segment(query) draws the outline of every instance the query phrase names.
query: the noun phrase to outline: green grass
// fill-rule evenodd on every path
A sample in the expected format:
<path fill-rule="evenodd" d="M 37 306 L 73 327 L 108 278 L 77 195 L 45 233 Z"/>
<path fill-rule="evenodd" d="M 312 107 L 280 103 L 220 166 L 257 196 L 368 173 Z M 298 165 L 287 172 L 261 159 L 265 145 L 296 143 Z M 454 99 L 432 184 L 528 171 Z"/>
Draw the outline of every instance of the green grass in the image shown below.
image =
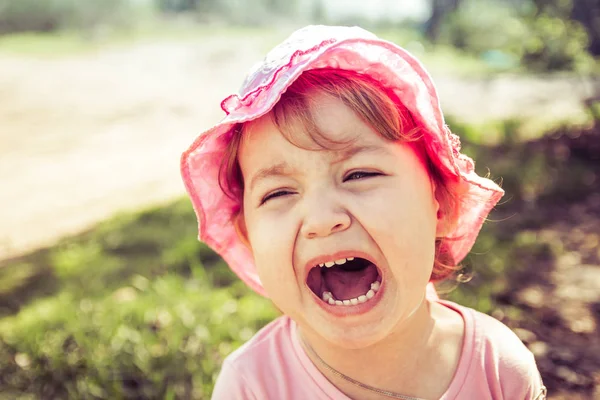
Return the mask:
<path fill-rule="evenodd" d="M 263 47 L 267 50 L 285 37 L 279 32 L 266 28 L 236 27 L 208 27 L 200 25 L 196 25 L 169 23 L 152 23 L 135 28 L 127 29 L 85 32 L 76 30 L 67 30 L 50 33 L 19 33 L 4 35 L 0 35 L 0 53 L 16 56 L 44 58 L 56 58 L 89 53 L 116 47 L 127 47 L 142 43 L 175 41 L 180 42 L 193 42 L 218 37 L 253 37 L 264 42 Z"/>
<path fill-rule="evenodd" d="M 89 41 L 84 39 L 80 34 L 64 32 L 54 34 L 26 33 L 15 34 L 0 36 L 0 52 L 10 54 L 29 56 L 52 57 L 58 57 L 88 51 L 99 48 L 99 44 L 94 44 Z"/>
<path fill-rule="evenodd" d="M 223 358 L 248 339 L 261 327 L 277 315 L 269 301 L 256 295 L 239 282 L 219 257 L 196 239 L 195 217 L 188 200 L 181 200 L 169 206 L 116 217 L 83 235 L 65 240 L 53 248 L 37 252 L 21 259 L 7 262 L 0 269 L 0 389 L 0 397 L 17 398 L 26 394 L 54 398 L 162 398 L 168 395 L 184 398 L 208 399 L 217 373 Z"/>

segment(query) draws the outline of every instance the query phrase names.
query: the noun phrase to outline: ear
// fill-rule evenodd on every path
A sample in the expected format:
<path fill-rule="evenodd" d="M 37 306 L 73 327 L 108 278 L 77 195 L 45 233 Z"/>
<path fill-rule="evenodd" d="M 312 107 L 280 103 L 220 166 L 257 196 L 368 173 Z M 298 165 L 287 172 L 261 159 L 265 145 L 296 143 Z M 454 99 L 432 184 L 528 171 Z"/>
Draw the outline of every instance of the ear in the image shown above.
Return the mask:
<path fill-rule="evenodd" d="M 434 198 L 434 205 L 437 219 L 436 232 L 436 237 L 439 238 L 447 237 L 454 227 L 454 217 L 450 206 L 443 190 L 439 189 L 433 181 L 432 183 Z"/>
<path fill-rule="evenodd" d="M 441 238 L 447 237 L 451 231 L 453 226 L 452 219 L 448 213 L 443 211 L 441 208 L 438 208 L 437 214 L 436 237 Z"/>
<path fill-rule="evenodd" d="M 247 248 L 252 251 L 252 249 L 249 241 L 248 236 L 247 230 L 245 222 L 243 210 L 240 210 L 233 218 L 233 223 L 236 233 L 238 237 Z"/>

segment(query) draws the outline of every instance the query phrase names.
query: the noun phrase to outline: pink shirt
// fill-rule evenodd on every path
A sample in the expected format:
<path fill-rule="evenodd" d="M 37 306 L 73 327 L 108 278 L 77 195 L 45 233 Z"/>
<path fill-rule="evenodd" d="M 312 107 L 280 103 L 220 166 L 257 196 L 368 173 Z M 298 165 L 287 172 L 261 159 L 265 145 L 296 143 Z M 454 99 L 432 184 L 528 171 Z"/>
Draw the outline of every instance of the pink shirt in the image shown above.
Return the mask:
<path fill-rule="evenodd" d="M 308 357 L 300 343 L 295 324 L 289 317 L 282 316 L 265 327 L 250 340 L 226 358 L 214 389 L 212 400 L 247 399 L 280 399 L 301 400 L 310 399 L 319 400 L 331 399 L 350 400 L 322 375 Z M 543 386 L 533 355 L 510 329 L 492 317 L 448 301 L 438 301 L 442 304 L 458 312 L 464 320 L 465 330 L 462 352 L 455 374 L 447 390 L 440 400 L 488 400 L 545 399 Z"/>

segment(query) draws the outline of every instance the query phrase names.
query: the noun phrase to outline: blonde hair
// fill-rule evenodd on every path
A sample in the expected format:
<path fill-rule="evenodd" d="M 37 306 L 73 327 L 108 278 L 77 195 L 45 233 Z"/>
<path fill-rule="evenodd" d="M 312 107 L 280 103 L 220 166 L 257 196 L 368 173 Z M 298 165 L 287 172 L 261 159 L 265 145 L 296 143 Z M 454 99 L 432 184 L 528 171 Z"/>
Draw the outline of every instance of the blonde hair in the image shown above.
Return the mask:
<path fill-rule="evenodd" d="M 406 142 L 411 146 L 424 164 L 436 189 L 435 195 L 440 205 L 438 213 L 446 218 L 450 223 L 454 223 L 457 206 L 457 200 L 449 189 L 449 177 L 445 177 L 432 163 L 425 150 L 423 138 L 423 131 L 414 120 L 411 114 L 392 91 L 386 89 L 378 82 L 369 76 L 353 71 L 329 68 L 306 70 L 288 87 L 270 113 L 273 122 L 285 138 L 294 145 L 302 147 L 293 140 L 298 133 L 307 134 L 318 147 L 310 150 L 329 150 L 331 144 L 344 144 L 330 141 L 317 127 L 311 106 L 318 95 L 327 95 L 340 100 L 385 139 Z M 246 125 L 238 124 L 230 133 L 225 155 L 219 173 L 219 183 L 224 193 L 234 199 L 239 200 L 243 196 L 244 183 L 238 160 L 238 152 Z M 439 281 L 445 279 L 460 268 L 452 263 L 451 258 L 444 251 L 446 238 L 440 237 L 435 240 L 435 258 L 431 281 Z M 236 216 L 242 212 L 241 208 L 236 212 Z"/>

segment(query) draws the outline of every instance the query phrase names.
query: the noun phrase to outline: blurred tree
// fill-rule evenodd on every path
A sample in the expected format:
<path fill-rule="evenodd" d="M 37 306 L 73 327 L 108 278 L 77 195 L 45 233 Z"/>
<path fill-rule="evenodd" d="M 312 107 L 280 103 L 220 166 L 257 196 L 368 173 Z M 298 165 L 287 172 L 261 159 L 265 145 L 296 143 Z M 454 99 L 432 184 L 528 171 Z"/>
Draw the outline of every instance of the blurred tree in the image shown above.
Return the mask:
<path fill-rule="evenodd" d="M 600 27 L 600 3 L 596 0 L 468 0 L 457 2 L 453 0 L 432 0 L 432 14 L 426 26 L 426 35 L 435 43 L 442 43 L 452 45 L 478 55 L 501 68 L 510 68 L 519 63 L 530 69 L 538 71 L 569 70 L 591 71 L 596 66 L 590 54 L 598 55 L 598 34 Z"/>
<path fill-rule="evenodd" d="M 573 7 L 571 13 L 572 18 L 580 22 L 585 28 L 587 32 L 589 40 L 588 50 L 595 56 L 600 56 L 600 3 L 596 0 L 574 0 Z"/>
<path fill-rule="evenodd" d="M 201 5 L 204 6 L 210 2 L 203 0 L 157 0 L 157 4 L 158 8 L 162 11 L 169 12 L 177 12 L 194 11 L 198 9 Z"/>
<path fill-rule="evenodd" d="M 151 7 L 143 1 L 137 0 L 88 0 L 84 1 L 64 0 L 0 0 L 0 34 L 29 31 L 38 32 L 49 32 L 64 29 L 78 29 L 87 33 L 91 32 L 97 29 L 114 28 L 124 28 L 132 26 L 141 19 Z"/>
<path fill-rule="evenodd" d="M 426 37 L 433 42 L 437 42 L 439 38 L 441 25 L 446 17 L 457 10 L 462 0 L 430 0 L 431 8 L 431 14 L 426 24 L 425 31 Z"/>
<path fill-rule="evenodd" d="M 579 0 L 532 0 L 532 10 L 524 15 L 524 19 L 529 26 L 529 34 L 525 41 L 525 50 L 523 56 L 523 63 L 531 68 L 539 70 L 557 70 L 574 69 L 591 51 L 594 41 L 594 32 L 600 29 L 600 20 L 598 16 L 600 5 L 597 1 Z M 598 37 L 595 38 L 597 47 Z"/>
<path fill-rule="evenodd" d="M 312 2 L 311 19 L 316 23 L 325 23 L 326 19 L 326 13 L 325 6 L 323 0 L 316 0 Z"/>
<path fill-rule="evenodd" d="M 263 24 L 268 21 L 269 17 L 276 16 L 289 16 L 294 15 L 297 7 L 296 0 L 156 0 L 160 10 L 164 12 L 196 12 L 204 16 L 216 16 L 229 23 L 258 25 Z"/>

